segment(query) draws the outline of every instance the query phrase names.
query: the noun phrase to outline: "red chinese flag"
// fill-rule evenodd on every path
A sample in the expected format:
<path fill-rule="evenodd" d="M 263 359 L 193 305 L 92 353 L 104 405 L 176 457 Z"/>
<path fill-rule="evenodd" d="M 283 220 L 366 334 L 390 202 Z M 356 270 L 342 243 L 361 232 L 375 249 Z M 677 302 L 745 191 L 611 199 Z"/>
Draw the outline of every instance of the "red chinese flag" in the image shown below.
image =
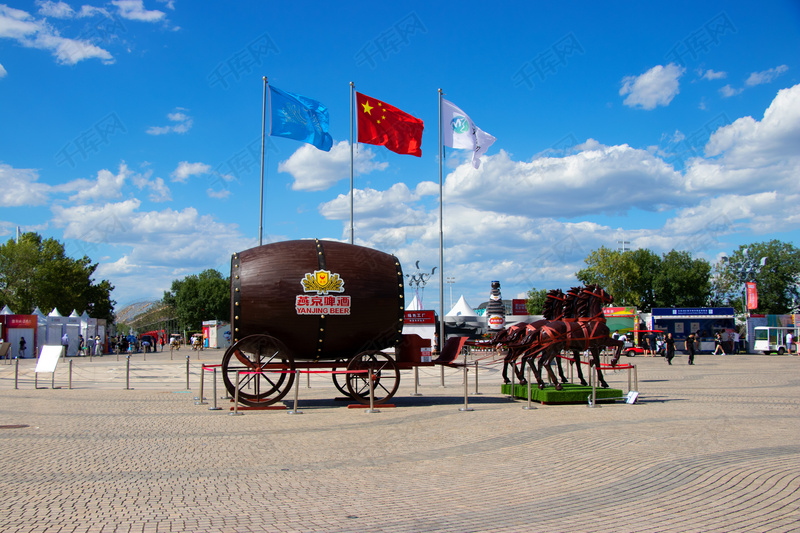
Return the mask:
<path fill-rule="evenodd" d="M 385 146 L 390 150 L 400 154 L 408 154 L 421 157 L 421 144 L 423 128 L 423 121 L 381 101 L 356 92 L 358 123 L 358 133 L 357 142 Z"/>

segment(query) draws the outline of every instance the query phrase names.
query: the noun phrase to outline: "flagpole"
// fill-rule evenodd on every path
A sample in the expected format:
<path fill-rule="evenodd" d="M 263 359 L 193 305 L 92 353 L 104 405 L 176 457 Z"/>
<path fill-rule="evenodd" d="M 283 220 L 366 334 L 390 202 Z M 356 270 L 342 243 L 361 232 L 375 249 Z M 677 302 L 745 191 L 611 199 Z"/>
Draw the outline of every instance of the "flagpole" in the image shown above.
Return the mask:
<path fill-rule="evenodd" d="M 350 86 L 350 243 L 354 245 L 354 129 L 353 125 L 354 107 L 354 82 L 350 81 Z"/>
<path fill-rule="evenodd" d="M 438 90 L 439 97 L 438 101 L 439 115 L 439 191 L 439 266 L 440 273 L 439 278 L 440 320 L 439 353 L 441 353 L 446 339 L 445 328 L 444 297 L 443 241 L 443 183 L 442 179 L 443 151 L 442 122 L 442 98 L 443 92 L 440 87 Z"/>
<path fill-rule="evenodd" d="M 263 75 L 263 92 L 262 115 L 262 137 L 261 148 L 260 193 L 260 204 L 259 227 L 259 246 L 263 245 L 263 219 L 264 197 L 264 167 L 265 145 L 266 104 L 267 86 L 267 77 Z"/>

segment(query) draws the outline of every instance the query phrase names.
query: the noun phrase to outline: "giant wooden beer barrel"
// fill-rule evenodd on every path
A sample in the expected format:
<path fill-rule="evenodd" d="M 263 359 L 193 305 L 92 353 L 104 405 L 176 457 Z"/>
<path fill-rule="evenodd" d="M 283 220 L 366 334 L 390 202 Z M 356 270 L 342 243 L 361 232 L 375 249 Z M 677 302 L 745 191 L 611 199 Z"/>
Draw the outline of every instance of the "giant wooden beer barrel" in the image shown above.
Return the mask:
<path fill-rule="evenodd" d="M 334 241 L 298 240 L 273 243 L 249 249 L 233 255 L 231 265 L 231 312 L 232 334 L 234 342 L 254 334 L 267 334 L 280 340 L 296 360 L 330 360 L 351 357 L 365 350 L 379 350 L 395 345 L 401 338 L 404 314 L 404 294 L 402 268 L 396 257 L 373 249 Z"/>

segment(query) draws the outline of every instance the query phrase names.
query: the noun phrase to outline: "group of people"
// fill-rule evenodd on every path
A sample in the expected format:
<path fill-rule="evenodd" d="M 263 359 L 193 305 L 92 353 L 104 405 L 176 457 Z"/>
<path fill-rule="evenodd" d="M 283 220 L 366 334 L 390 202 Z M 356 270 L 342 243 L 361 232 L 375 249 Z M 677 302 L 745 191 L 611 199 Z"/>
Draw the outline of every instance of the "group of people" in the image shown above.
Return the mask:
<path fill-rule="evenodd" d="M 102 347 L 103 345 L 101 337 L 100 338 L 99 334 L 92 337 L 90 335 L 86 341 L 82 335 L 79 335 L 77 356 L 99 356 L 103 355 L 103 351 Z M 68 333 L 64 333 L 61 339 L 61 343 L 64 348 L 64 352 L 68 355 L 68 349 L 70 342 Z"/>

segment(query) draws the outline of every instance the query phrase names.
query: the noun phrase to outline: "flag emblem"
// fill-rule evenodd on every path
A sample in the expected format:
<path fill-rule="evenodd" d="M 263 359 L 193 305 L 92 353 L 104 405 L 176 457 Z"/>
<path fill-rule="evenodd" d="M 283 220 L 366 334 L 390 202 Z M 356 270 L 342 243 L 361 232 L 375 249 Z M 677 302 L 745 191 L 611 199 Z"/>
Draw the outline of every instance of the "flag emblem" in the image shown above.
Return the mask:
<path fill-rule="evenodd" d="M 463 116 L 455 116 L 451 121 L 451 125 L 453 132 L 457 134 L 461 134 L 466 133 L 469 129 L 469 121 Z"/>
<path fill-rule="evenodd" d="M 306 273 L 301 282 L 305 293 L 315 292 L 319 295 L 324 295 L 330 293 L 339 293 L 344 292 L 344 282 L 337 273 L 332 273 L 326 270 L 317 270 L 312 273 Z"/>

